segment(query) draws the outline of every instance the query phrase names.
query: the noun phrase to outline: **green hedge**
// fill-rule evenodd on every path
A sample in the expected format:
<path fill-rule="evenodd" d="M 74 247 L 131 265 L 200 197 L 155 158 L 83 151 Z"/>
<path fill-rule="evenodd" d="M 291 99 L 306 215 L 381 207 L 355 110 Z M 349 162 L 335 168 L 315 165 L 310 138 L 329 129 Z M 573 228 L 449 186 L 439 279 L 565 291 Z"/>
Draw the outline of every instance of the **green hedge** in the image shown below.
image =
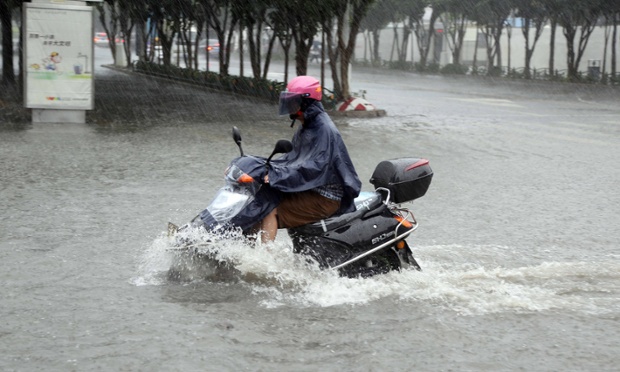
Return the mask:
<path fill-rule="evenodd" d="M 247 77 L 231 76 L 222 76 L 218 73 L 204 71 L 200 71 L 169 65 L 168 66 L 150 62 L 139 61 L 134 64 L 134 71 L 156 76 L 159 76 L 204 86 L 212 89 L 228 91 L 234 93 L 265 99 L 274 102 L 278 101 L 280 92 L 285 89 L 283 83 L 266 79 L 259 79 Z"/>
<path fill-rule="evenodd" d="M 468 67 L 463 65 L 457 64 L 453 64 L 451 63 L 441 67 L 440 71 L 442 74 L 451 75 L 465 75 L 468 71 Z"/>

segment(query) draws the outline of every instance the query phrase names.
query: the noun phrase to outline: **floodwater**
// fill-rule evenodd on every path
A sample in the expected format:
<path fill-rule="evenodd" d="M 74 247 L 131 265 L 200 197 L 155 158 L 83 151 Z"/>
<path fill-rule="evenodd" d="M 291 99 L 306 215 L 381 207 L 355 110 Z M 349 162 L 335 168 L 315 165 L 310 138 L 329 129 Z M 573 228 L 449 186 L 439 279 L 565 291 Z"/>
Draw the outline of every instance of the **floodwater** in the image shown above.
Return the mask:
<path fill-rule="evenodd" d="M 421 226 L 408 240 L 423 271 L 406 271 L 363 280 L 342 278 L 310 268 L 291 252 L 290 241 L 282 231 L 271 250 L 232 242 L 223 244 L 238 272 L 233 278 L 211 278 L 201 262 L 187 262 L 182 280 L 168 280 L 167 271 L 179 262 L 165 239 L 166 222 L 184 223 L 205 207 L 223 182 L 223 169 L 238 152 L 229 134 L 233 124 L 242 130 L 245 152 L 267 156 L 276 140 L 293 136 L 288 119 L 276 117 L 273 105 L 111 71 L 101 72 L 97 84 L 97 113 L 89 113 L 89 124 L 0 125 L 0 245 L 1 277 L 0 370 L 126 370 L 375 371 L 386 370 L 551 371 L 617 371 L 620 323 L 620 197 L 616 187 L 620 182 L 620 110 L 617 91 L 598 91 L 578 86 L 555 88 L 542 85 L 429 77 L 393 72 L 354 71 L 354 88 L 367 90 L 367 99 L 389 113 L 387 117 L 371 119 L 335 118 L 367 191 L 374 166 L 382 159 L 411 156 L 428 158 L 435 174 L 429 193 L 411 205 Z"/>

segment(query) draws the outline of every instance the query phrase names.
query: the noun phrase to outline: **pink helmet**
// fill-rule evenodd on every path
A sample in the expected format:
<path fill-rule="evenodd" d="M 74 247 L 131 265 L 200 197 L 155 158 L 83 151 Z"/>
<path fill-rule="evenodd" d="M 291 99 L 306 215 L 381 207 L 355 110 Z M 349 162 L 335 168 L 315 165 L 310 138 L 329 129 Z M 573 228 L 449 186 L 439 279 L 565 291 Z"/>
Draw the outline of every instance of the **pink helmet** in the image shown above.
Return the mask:
<path fill-rule="evenodd" d="M 308 97 L 320 101 L 322 98 L 322 88 L 320 82 L 316 79 L 310 76 L 297 76 L 290 81 L 287 86 L 287 90 L 292 93 L 297 93 L 302 94 L 303 97 Z"/>
<path fill-rule="evenodd" d="M 322 88 L 320 82 L 315 78 L 308 76 L 298 76 L 290 81 L 287 86 L 287 90 L 282 92 L 281 91 L 279 102 L 279 115 L 289 115 L 296 114 L 301 109 L 303 98 L 309 98 L 320 101 L 322 97 Z"/>

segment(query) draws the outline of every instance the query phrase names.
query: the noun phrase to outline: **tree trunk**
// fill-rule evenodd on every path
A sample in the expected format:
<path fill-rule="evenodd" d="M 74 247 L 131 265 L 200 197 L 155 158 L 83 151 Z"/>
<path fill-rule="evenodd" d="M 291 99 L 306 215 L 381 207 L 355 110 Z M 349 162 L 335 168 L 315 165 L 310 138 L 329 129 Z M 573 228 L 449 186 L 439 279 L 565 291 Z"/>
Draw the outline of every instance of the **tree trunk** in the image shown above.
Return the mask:
<path fill-rule="evenodd" d="M 428 60 L 428 56 L 430 52 L 430 45 L 433 40 L 435 32 L 435 24 L 436 20 L 440 18 L 440 13 L 436 11 L 432 11 L 429 23 L 428 30 L 425 30 L 423 20 L 417 20 L 417 26 L 414 31 L 416 33 L 418 49 L 420 57 L 419 65 L 422 70 L 424 70 L 427 64 Z"/>
<path fill-rule="evenodd" d="M 122 46 L 124 48 L 126 61 L 127 66 L 131 66 L 132 59 L 131 50 L 131 35 L 135 24 L 134 21 L 130 18 L 130 14 L 126 11 L 120 11 L 119 22 L 122 35 L 124 39 Z"/>
<path fill-rule="evenodd" d="M 18 76 L 17 83 L 19 87 L 20 96 L 23 97 L 24 90 L 24 86 L 23 81 L 24 83 L 25 72 L 23 67 L 24 65 L 24 53 L 25 33 L 23 19 L 23 13 L 20 7 L 20 25 L 19 23 L 20 32 L 18 54 L 19 52 L 18 60 L 19 70 Z"/>
<path fill-rule="evenodd" d="M 2 34 L 2 62 L 3 66 L 2 71 L 2 82 L 6 84 L 15 84 L 16 81 L 15 76 L 13 58 L 12 24 L 12 13 L 9 4 L 7 0 L 0 0 L 0 18 Z"/>
<path fill-rule="evenodd" d="M 372 35 L 373 41 L 372 60 L 372 64 L 375 66 L 381 65 L 380 64 L 379 48 L 380 44 L 380 32 L 379 30 L 375 30 Z"/>
<path fill-rule="evenodd" d="M 327 21 L 323 24 L 323 28 L 327 46 L 327 48 L 323 45 L 322 49 L 327 50 L 330 69 L 332 77 L 333 85 L 333 92 L 336 97 L 342 97 L 342 90 L 338 67 L 337 62 L 340 57 L 338 48 L 334 47 L 333 25 L 332 21 Z"/>
<path fill-rule="evenodd" d="M 279 37 L 279 41 L 282 48 L 284 52 L 284 81 L 285 87 L 288 82 L 288 75 L 290 60 L 290 47 L 292 43 L 290 32 L 288 32 L 283 36 Z"/>
<path fill-rule="evenodd" d="M 608 45 L 611 32 L 611 28 L 609 24 L 610 20 L 611 22 L 611 17 L 607 18 L 606 19 L 606 24 L 604 30 L 604 44 L 602 64 L 601 71 L 601 78 L 602 78 L 601 82 L 605 84 L 607 83 L 606 73 L 607 61 Z"/>
<path fill-rule="evenodd" d="M 390 62 L 393 62 L 393 58 L 396 47 L 396 51 L 397 57 L 400 53 L 399 46 L 399 38 L 396 24 L 394 21 L 393 32 L 394 30 L 394 35 L 392 47 L 390 55 Z"/>
<path fill-rule="evenodd" d="M 284 81 L 285 87 L 288 83 L 289 77 L 288 75 L 289 73 L 290 55 L 290 43 L 289 43 L 286 48 L 282 48 L 284 49 Z"/>
<path fill-rule="evenodd" d="M 507 29 L 507 39 L 508 43 L 507 54 L 507 72 L 510 73 L 511 69 L 511 43 L 512 29 L 513 28 L 509 27 Z"/>
<path fill-rule="evenodd" d="M 551 32 L 550 38 L 549 57 L 549 73 L 550 77 L 555 75 L 554 69 L 555 70 L 554 64 L 555 44 L 555 40 L 557 24 L 557 20 L 553 19 L 552 19 L 550 24 Z"/>
<path fill-rule="evenodd" d="M 262 78 L 266 80 L 267 76 L 269 70 L 271 58 L 272 53 L 274 44 L 276 39 L 276 34 L 274 31 L 269 41 L 267 52 L 265 56 L 265 60 L 264 65 Z"/>
<path fill-rule="evenodd" d="M 577 72 L 575 68 L 575 56 L 574 41 L 576 30 L 574 27 L 567 27 L 563 27 L 563 32 L 566 39 L 567 53 L 567 69 L 568 67 L 567 77 L 570 79 L 577 79 Z"/>
<path fill-rule="evenodd" d="M 296 71 L 297 76 L 306 75 L 307 73 L 308 61 L 309 55 L 309 51 L 312 44 L 312 39 L 308 42 L 299 37 L 300 38 L 296 38 L 296 51 L 295 55 Z"/>
<path fill-rule="evenodd" d="M 112 56 L 113 61 L 116 61 L 116 38 L 118 30 L 118 17 L 115 5 L 111 5 L 106 3 L 100 3 L 95 5 L 99 12 L 99 18 L 101 23 L 108 38 L 108 43 Z M 106 8 L 109 9 L 109 22 L 106 18 Z"/>
<path fill-rule="evenodd" d="M 497 59 L 497 63 L 496 65 L 500 70 L 500 76 L 501 74 L 502 63 L 501 42 L 501 37 L 503 30 L 504 20 L 501 20 L 501 21 L 497 23 L 495 30 L 494 37 L 494 53 Z"/>
<path fill-rule="evenodd" d="M 614 17 L 613 32 L 612 39 L 611 62 L 611 74 L 614 78 L 616 77 L 617 69 L 617 53 L 616 55 L 617 49 L 617 20 L 620 15 L 620 13 L 617 13 Z"/>
<path fill-rule="evenodd" d="M 248 25 L 247 29 L 248 33 L 248 44 L 250 57 L 250 61 L 253 77 L 257 79 L 261 77 L 261 60 L 260 56 L 261 42 L 260 37 L 261 23 L 259 22 L 257 26 L 253 24 Z M 255 29 L 257 29 L 257 35 L 255 35 Z"/>
<path fill-rule="evenodd" d="M 194 70 L 198 71 L 199 69 L 200 44 L 200 41 L 202 37 L 204 23 L 200 22 L 197 25 L 197 32 L 194 41 Z"/>
<path fill-rule="evenodd" d="M 400 44 L 398 59 L 399 63 L 401 66 L 405 66 L 406 60 L 409 41 L 409 37 L 411 33 L 411 27 L 409 26 L 404 26 L 403 29 L 403 37 Z"/>
<path fill-rule="evenodd" d="M 480 31 L 479 27 L 477 27 L 476 30 L 476 35 L 475 42 L 473 59 L 472 64 L 472 75 L 477 75 L 478 73 L 477 63 L 478 47 L 478 42 Z"/>
<path fill-rule="evenodd" d="M 145 29 L 146 25 L 142 18 L 137 18 L 135 21 L 136 40 L 136 44 L 135 46 L 139 61 L 146 61 L 147 59 L 146 51 L 147 39 L 148 35 Z"/>
<path fill-rule="evenodd" d="M 310 50 L 313 43 L 313 35 L 316 33 L 316 29 L 310 33 L 310 30 L 306 27 L 300 27 L 298 28 L 293 28 L 292 33 L 293 39 L 295 43 L 295 55 L 296 75 L 298 76 L 307 75 L 309 55 Z M 298 18 L 298 22 L 302 22 L 304 21 Z"/>
<path fill-rule="evenodd" d="M 243 77 L 244 75 L 244 58 L 243 41 L 244 43 L 243 36 L 243 23 L 239 21 L 239 49 L 240 67 L 239 76 Z"/>

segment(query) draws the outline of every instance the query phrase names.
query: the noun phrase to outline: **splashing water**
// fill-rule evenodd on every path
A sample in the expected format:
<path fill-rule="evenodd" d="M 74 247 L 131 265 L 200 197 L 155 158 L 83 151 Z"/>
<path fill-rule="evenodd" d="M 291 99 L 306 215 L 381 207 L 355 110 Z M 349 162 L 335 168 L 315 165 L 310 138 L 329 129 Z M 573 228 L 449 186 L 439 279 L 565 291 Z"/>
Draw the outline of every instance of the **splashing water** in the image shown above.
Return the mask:
<path fill-rule="evenodd" d="M 206 244 L 200 247 L 201 256 L 182 254 L 173 248 L 171 239 L 163 235 L 157 238 L 143 254 L 138 270 L 140 275 L 133 279 L 133 285 L 165 285 L 172 279 L 170 272 L 177 272 L 176 280 L 189 281 L 230 281 L 250 287 L 261 305 L 267 308 L 286 306 L 305 307 L 324 307 L 344 305 L 358 305 L 389 298 L 404 302 L 422 302 L 464 315 L 473 315 L 504 312 L 523 313 L 564 309 L 593 314 L 605 314 L 620 311 L 618 297 L 620 290 L 617 285 L 620 274 L 620 265 L 615 261 L 590 263 L 584 262 L 542 263 L 535 266 L 512 268 L 488 268 L 467 262 L 451 262 L 436 252 L 455 251 L 487 251 L 491 249 L 502 250 L 506 247 L 451 247 L 438 246 L 418 247 L 417 252 L 422 257 L 423 271 L 406 270 L 364 279 L 339 277 L 335 271 L 323 270 L 302 256 L 294 254 L 289 239 L 282 238 L 269 245 L 257 244 L 239 235 L 231 235 L 218 239 L 217 244 Z M 206 241 L 214 237 L 202 234 L 201 241 Z"/>

